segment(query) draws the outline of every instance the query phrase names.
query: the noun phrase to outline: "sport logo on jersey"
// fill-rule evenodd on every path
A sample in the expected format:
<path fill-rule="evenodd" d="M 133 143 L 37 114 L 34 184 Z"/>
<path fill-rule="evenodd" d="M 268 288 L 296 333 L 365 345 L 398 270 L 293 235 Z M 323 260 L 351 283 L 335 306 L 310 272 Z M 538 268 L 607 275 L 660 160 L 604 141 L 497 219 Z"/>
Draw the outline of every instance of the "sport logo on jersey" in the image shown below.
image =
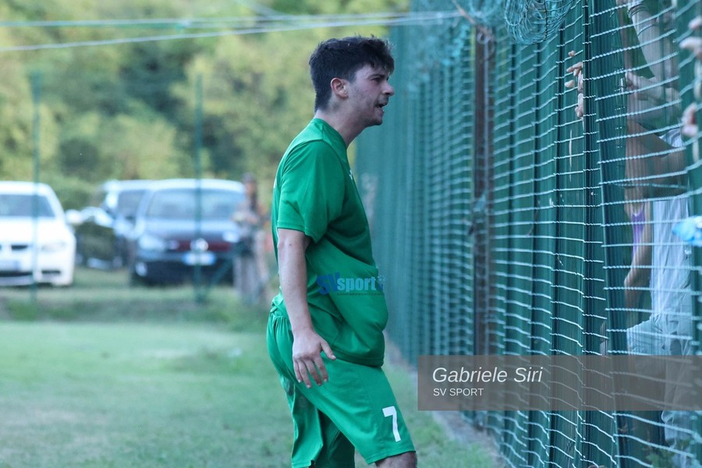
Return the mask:
<path fill-rule="evenodd" d="M 381 275 L 374 277 L 357 278 L 347 277 L 342 277 L 339 271 L 334 273 L 319 275 L 317 277 L 316 282 L 320 289 L 320 293 L 324 295 L 333 293 L 342 294 L 382 294 L 384 289 L 385 277 Z"/>

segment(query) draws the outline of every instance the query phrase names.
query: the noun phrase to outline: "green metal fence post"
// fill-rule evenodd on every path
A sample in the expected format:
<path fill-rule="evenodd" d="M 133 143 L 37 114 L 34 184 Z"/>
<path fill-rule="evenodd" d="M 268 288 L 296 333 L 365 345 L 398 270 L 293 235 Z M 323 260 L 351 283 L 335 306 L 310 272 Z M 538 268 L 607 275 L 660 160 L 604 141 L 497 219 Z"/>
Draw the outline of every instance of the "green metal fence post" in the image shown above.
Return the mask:
<path fill-rule="evenodd" d="M 41 90 L 42 76 L 40 72 L 34 72 L 31 76 L 31 83 L 33 106 L 33 123 L 32 127 L 33 149 L 33 169 L 35 189 L 32 205 L 33 226 L 32 233 L 32 281 L 30 291 L 32 303 L 37 301 L 37 293 L 38 287 L 36 275 L 38 268 L 38 256 L 40 247 L 39 242 L 39 200 L 38 185 L 40 182 L 40 170 L 41 150 L 40 146 L 41 126 Z"/>
<path fill-rule="evenodd" d="M 195 176 L 197 181 L 195 207 L 195 239 L 200 239 L 202 234 L 202 190 L 201 186 L 202 170 L 201 154 L 203 133 L 203 96 L 202 75 L 198 74 L 196 81 L 195 94 L 195 100 L 196 104 L 195 113 L 194 163 L 195 167 Z M 204 303 L 205 299 L 205 295 L 202 284 L 202 267 L 199 260 L 201 252 L 198 251 L 194 268 L 194 279 L 193 277 L 195 299 L 197 303 Z"/>

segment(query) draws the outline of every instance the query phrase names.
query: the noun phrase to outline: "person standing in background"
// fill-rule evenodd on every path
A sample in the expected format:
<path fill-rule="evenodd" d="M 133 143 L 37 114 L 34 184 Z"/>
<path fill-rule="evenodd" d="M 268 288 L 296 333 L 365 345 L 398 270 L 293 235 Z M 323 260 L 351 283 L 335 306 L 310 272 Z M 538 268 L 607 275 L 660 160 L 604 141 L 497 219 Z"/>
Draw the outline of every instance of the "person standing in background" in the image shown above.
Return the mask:
<path fill-rule="evenodd" d="M 242 178 L 245 188 L 245 199 L 238 207 L 233 216 L 233 220 L 239 227 L 240 237 L 239 242 L 235 244 L 234 269 L 234 287 L 242 299 L 249 305 L 258 302 L 268 280 L 267 268 L 264 247 L 265 233 L 263 229 L 266 219 L 266 214 L 258 201 L 258 188 L 256 179 L 251 173 L 246 173 Z"/>

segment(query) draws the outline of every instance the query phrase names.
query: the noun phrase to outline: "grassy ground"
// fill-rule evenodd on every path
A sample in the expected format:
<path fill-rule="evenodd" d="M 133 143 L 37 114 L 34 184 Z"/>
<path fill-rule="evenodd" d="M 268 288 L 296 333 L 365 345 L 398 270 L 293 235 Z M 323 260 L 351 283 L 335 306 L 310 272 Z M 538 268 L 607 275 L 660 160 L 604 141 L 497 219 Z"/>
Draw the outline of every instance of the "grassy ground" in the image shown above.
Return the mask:
<path fill-rule="evenodd" d="M 84 467 L 287 467 L 292 428 L 283 394 L 265 351 L 265 310 L 239 306 L 229 288 L 213 289 L 206 304 L 196 304 L 192 288 L 148 289 L 128 289 L 126 275 L 80 269 L 75 287 L 67 289 L 38 289 L 38 303 L 29 302 L 29 289 L 2 290 L 0 311 L 0 468 Z M 387 367 L 419 452 L 421 466 L 494 467 L 486 450 L 451 440 L 430 414 L 416 411 L 416 387 L 400 366 Z"/>

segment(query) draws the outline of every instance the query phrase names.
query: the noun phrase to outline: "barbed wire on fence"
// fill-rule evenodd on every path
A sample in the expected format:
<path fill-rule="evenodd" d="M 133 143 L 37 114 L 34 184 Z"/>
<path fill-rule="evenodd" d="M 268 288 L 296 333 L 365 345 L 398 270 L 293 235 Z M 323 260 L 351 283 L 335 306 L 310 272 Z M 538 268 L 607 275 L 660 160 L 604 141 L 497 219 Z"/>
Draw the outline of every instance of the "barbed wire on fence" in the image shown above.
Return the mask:
<path fill-rule="evenodd" d="M 517 43 L 530 44 L 541 42 L 553 36 L 561 27 L 569 10 L 576 4 L 578 0 L 505 0 L 504 9 L 504 18 L 508 33 Z"/>
<path fill-rule="evenodd" d="M 504 23 L 504 0 L 457 0 L 457 4 L 465 10 L 467 14 L 476 20 L 480 24 L 490 27 L 495 27 Z"/>

